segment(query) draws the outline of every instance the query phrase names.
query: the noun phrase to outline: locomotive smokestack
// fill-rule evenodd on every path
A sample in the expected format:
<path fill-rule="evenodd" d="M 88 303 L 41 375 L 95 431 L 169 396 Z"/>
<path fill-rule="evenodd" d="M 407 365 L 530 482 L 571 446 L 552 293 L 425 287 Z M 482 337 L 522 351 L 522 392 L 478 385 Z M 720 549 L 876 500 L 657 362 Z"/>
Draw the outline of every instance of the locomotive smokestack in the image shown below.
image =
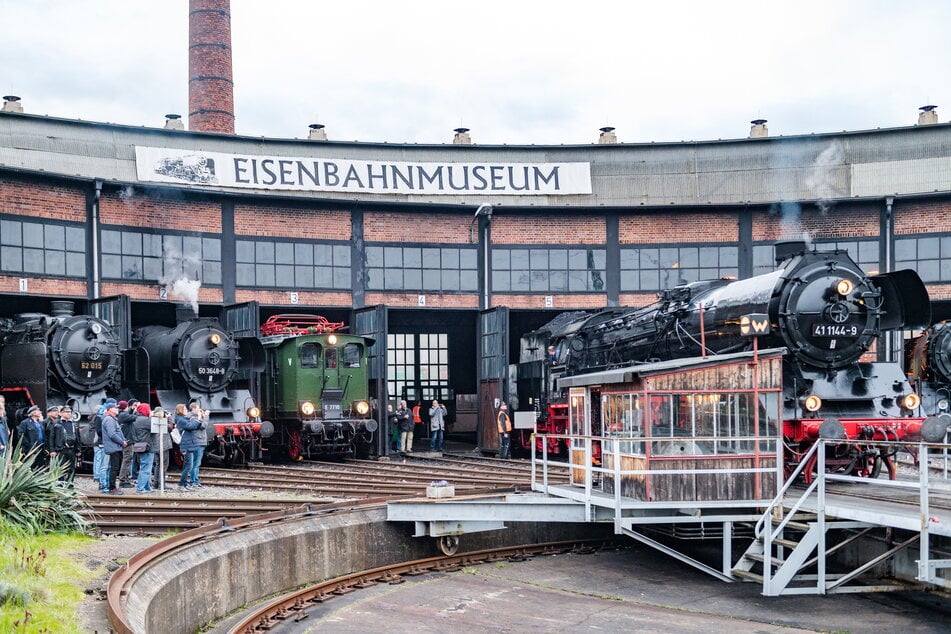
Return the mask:
<path fill-rule="evenodd" d="M 775 256 L 777 264 L 789 258 L 804 252 L 808 250 L 806 241 L 796 240 L 794 241 L 781 241 L 775 243 Z"/>
<path fill-rule="evenodd" d="M 51 316 L 56 317 L 69 317 L 74 315 L 74 301 L 51 301 Z"/>
<path fill-rule="evenodd" d="M 230 0 L 189 0 L 189 129 L 195 131 L 235 134 L 230 13 Z"/>
<path fill-rule="evenodd" d="M 176 324 L 192 320 L 198 317 L 197 313 L 189 304 L 180 304 L 176 306 Z"/>

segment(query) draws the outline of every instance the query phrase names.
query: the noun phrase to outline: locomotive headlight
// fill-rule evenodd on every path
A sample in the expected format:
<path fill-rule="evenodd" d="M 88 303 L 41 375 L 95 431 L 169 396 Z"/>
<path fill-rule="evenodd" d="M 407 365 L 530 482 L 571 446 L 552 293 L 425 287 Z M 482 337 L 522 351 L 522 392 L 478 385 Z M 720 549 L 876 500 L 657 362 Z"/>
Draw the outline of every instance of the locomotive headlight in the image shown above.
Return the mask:
<path fill-rule="evenodd" d="M 900 403 L 902 407 L 909 410 L 913 410 L 917 408 L 920 404 L 920 398 L 916 393 L 911 393 L 904 396 L 900 399 Z"/>
<path fill-rule="evenodd" d="M 948 410 L 951 404 L 948 399 L 942 398 L 937 402 L 937 406 L 938 410 L 944 412 Z"/>
<path fill-rule="evenodd" d="M 248 408 L 246 414 L 247 412 L 248 417 L 253 419 L 260 417 L 260 408 L 253 406 Z"/>
<path fill-rule="evenodd" d="M 355 405 L 355 409 L 359 415 L 366 415 L 369 411 L 370 408 L 368 403 L 364 401 L 358 401 Z"/>
<path fill-rule="evenodd" d="M 101 334 L 102 330 L 102 326 L 98 323 L 92 323 L 90 327 L 91 332 L 95 335 L 97 335 Z"/>
<path fill-rule="evenodd" d="M 221 341 L 221 335 L 218 333 L 214 333 L 209 336 L 209 341 L 213 346 L 217 346 Z"/>
<path fill-rule="evenodd" d="M 816 412 L 821 408 L 822 404 L 822 399 L 815 395 L 810 395 L 805 398 L 803 402 L 803 406 L 807 411 L 812 412 Z"/>
<path fill-rule="evenodd" d="M 306 401 L 301 404 L 300 409 L 301 413 L 305 416 L 311 416 L 316 412 L 314 402 Z"/>
<path fill-rule="evenodd" d="M 846 296 L 854 290 L 854 286 L 851 280 L 842 278 L 836 285 L 836 292 L 842 296 Z"/>
<path fill-rule="evenodd" d="M 337 342 L 337 336 L 335 335 L 330 335 L 327 340 L 330 345 L 335 345 Z"/>

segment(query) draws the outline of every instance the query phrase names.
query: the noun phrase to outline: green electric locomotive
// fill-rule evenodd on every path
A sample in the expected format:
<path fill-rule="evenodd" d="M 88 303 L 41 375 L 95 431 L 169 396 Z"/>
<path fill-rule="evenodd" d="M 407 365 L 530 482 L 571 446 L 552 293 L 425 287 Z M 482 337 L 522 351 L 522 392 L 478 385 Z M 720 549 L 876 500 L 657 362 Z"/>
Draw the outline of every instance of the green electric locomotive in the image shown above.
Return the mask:
<path fill-rule="evenodd" d="M 267 360 L 260 382 L 262 417 L 274 425 L 274 435 L 262 440 L 274 459 L 284 456 L 293 460 L 321 457 L 348 457 L 368 453 L 372 446 L 373 434 L 378 426 L 369 405 L 367 353 L 372 341 L 364 337 L 342 333 L 343 323 L 331 322 L 320 316 L 306 315 L 275 315 L 260 327 Z"/>

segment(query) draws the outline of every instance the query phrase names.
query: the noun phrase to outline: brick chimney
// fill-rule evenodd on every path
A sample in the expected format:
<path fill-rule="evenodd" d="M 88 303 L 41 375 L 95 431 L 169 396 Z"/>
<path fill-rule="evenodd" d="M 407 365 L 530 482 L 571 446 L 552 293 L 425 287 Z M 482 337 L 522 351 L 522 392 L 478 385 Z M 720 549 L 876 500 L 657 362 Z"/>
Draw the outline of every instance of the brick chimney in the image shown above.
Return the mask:
<path fill-rule="evenodd" d="M 926 105 L 919 108 L 919 115 L 917 125 L 932 125 L 938 123 L 938 116 L 936 111 L 937 105 Z"/>
<path fill-rule="evenodd" d="M 13 112 L 20 113 L 24 112 L 19 96 L 9 95 L 7 96 L 3 96 L 4 102 L 1 110 L 5 112 Z"/>
<path fill-rule="evenodd" d="M 615 128 L 610 126 L 606 126 L 601 128 L 600 129 L 600 134 L 598 140 L 598 144 L 617 144 L 618 142 L 617 136 L 615 132 Z"/>
<path fill-rule="evenodd" d="M 759 138 L 768 137 L 768 129 L 766 125 L 767 121 L 766 119 L 756 119 L 751 121 L 751 129 L 749 134 L 749 138 Z"/>
<path fill-rule="evenodd" d="M 317 123 L 309 125 L 309 132 L 308 139 L 315 141 L 327 141 L 328 137 L 326 132 L 325 125 Z"/>
<path fill-rule="evenodd" d="M 470 129 L 463 127 L 458 128 L 454 129 L 455 134 L 452 143 L 459 145 L 471 145 L 472 141 L 471 137 L 469 133 Z"/>
<path fill-rule="evenodd" d="M 230 0 L 189 0 L 189 111 L 188 128 L 193 131 L 214 132 L 235 134 L 230 12 Z"/>

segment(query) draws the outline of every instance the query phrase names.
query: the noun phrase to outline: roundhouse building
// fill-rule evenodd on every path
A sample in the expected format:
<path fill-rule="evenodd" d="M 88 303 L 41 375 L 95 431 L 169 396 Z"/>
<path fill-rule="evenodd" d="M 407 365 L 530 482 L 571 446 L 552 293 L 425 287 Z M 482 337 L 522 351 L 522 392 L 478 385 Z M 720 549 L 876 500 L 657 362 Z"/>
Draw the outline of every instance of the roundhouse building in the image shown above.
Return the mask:
<path fill-rule="evenodd" d="M 564 310 L 650 303 L 658 291 L 683 281 L 722 276 L 747 276 L 772 269 L 774 241 L 806 237 L 820 244 L 847 249 L 869 272 L 912 267 L 927 281 L 937 318 L 951 317 L 951 125 L 933 124 L 863 132 L 709 142 L 556 146 L 407 145 L 251 138 L 227 134 L 130 127 L 0 112 L 0 289 L 3 315 L 46 310 L 50 298 L 90 299 L 120 294 L 131 296 L 133 323 L 174 320 L 174 304 L 195 289 L 203 314 L 215 314 L 221 305 L 256 300 L 264 313 L 317 311 L 348 322 L 355 331 L 377 334 L 391 399 L 407 388 L 442 384 L 461 394 L 498 395 L 499 386 L 479 381 L 502 378 L 507 356 L 518 355 L 517 337 Z"/>
<path fill-rule="evenodd" d="M 540 326 L 560 311 L 651 303 L 658 292 L 680 282 L 726 276 L 745 277 L 773 269 L 776 240 L 803 239 L 847 250 L 869 271 L 915 268 L 928 284 L 937 320 L 951 315 L 951 124 L 940 123 L 934 106 L 923 106 L 916 125 L 901 128 L 770 138 L 764 120 L 753 120 L 749 138 L 706 142 L 625 144 L 607 127 L 591 145 L 493 146 L 477 145 L 464 127 L 445 145 L 337 142 L 315 123 L 304 139 L 269 139 L 234 135 L 229 2 L 225 0 L 190 0 L 189 132 L 177 115 L 169 115 L 162 129 L 51 118 L 30 113 L 16 97 L 6 97 L 0 116 L 0 315 L 48 311 L 50 298 L 71 298 L 88 311 L 96 298 L 130 296 L 132 324 L 174 323 L 176 303 L 198 301 L 202 315 L 216 315 L 223 305 L 258 301 L 262 318 L 280 312 L 318 312 L 376 338 L 374 362 L 377 398 L 415 397 L 431 387 L 449 388 L 441 394 L 479 395 L 484 409 L 506 391 L 506 366 L 517 359 L 519 335 Z M 899 359 L 894 341 L 878 352 Z"/>

